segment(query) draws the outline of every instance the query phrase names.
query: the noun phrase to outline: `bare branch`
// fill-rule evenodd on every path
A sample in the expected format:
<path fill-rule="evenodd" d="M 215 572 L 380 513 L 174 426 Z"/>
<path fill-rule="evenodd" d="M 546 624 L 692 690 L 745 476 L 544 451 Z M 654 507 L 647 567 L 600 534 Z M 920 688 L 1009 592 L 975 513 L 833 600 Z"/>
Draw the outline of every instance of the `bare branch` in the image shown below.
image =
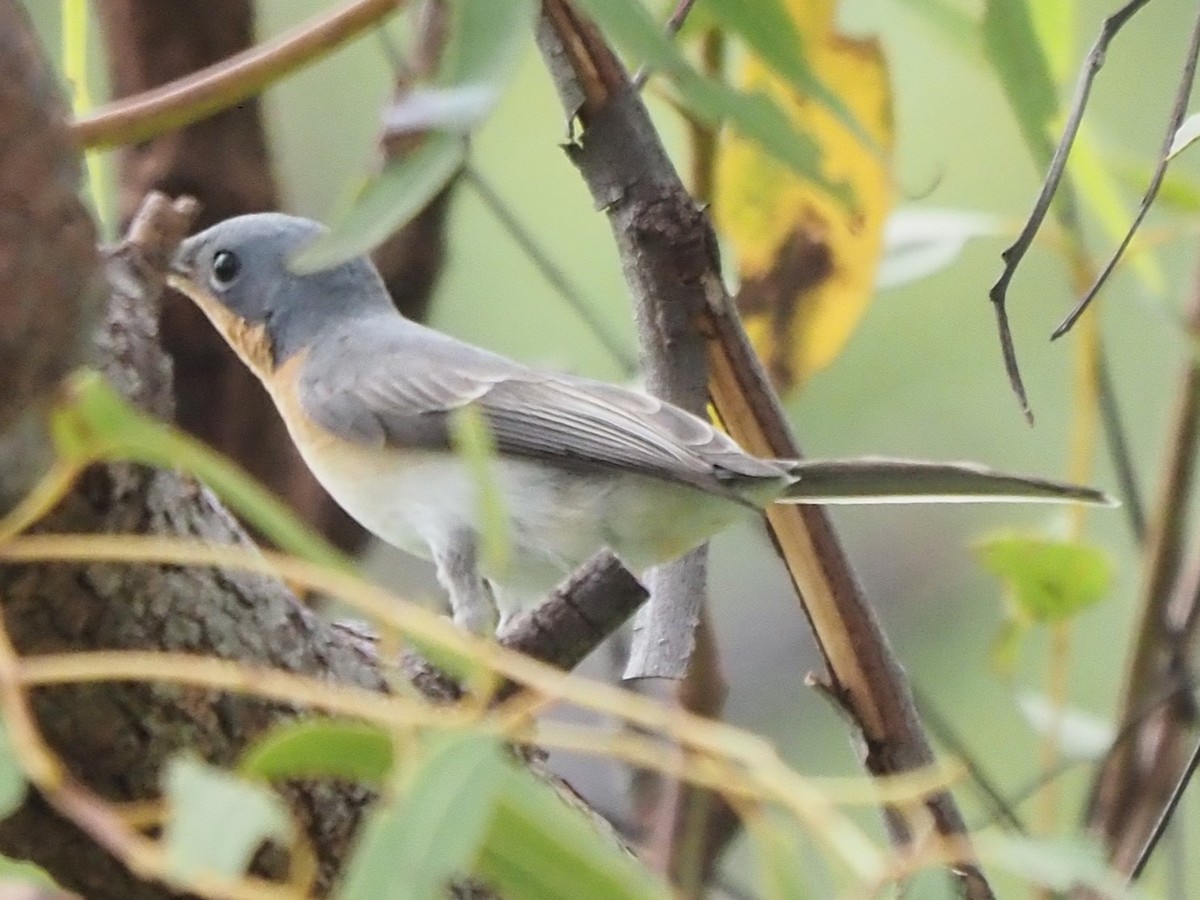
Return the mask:
<path fill-rule="evenodd" d="M 711 376 L 708 388 L 724 423 L 749 453 L 795 459 L 801 455 L 773 392 L 749 343 L 720 276 L 715 240 L 706 216 L 688 198 L 640 100 L 629 84 L 616 58 L 592 26 L 560 0 L 546 0 L 538 39 L 568 117 L 584 124 L 579 143 L 568 151 L 590 187 L 597 205 L 610 213 L 627 276 L 640 308 L 648 298 L 651 310 L 681 309 L 707 338 Z M 904 675 L 869 604 L 863 596 L 825 512 L 819 507 L 774 507 L 767 516 L 828 665 L 835 693 L 852 719 L 865 749 L 865 765 L 874 774 L 896 774 L 931 764 L 934 756 L 920 725 Z M 930 796 L 925 804 L 949 853 L 958 857 L 967 846 L 962 818 L 948 793 Z M 954 868 L 968 897 L 991 897 L 990 889 L 974 861 L 964 859 Z M 905 847 L 915 838 L 899 809 L 886 814 L 894 843 Z M 637 202 L 655 216 L 655 229 L 621 219 Z"/>
<path fill-rule="evenodd" d="M 705 340 L 694 327 L 714 278 L 720 288 L 715 265 L 715 239 L 676 175 L 639 100 L 622 67 L 593 26 L 563 2 L 545 3 L 538 39 L 570 115 L 581 102 L 579 114 L 587 128 L 580 142 L 567 151 L 583 175 L 598 205 L 606 212 L 634 301 L 647 390 L 675 404 L 703 415 L 707 401 Z M 705 548 L 649 573 L 651 602 L 638 614 L 626 677 L 684 677 L 693 646 L 693 634 L 706 589 Z M 631 145 L 655 156 L 654 165 L 631 171 L 621 148 Z"/>
<path fill-rule="evenodd" d="M 1069 331 L 1107 281 L 1128 247 L 1158 194 L 1167 170 L 1175 137 L 1186 115 L 1194 81 L 1200 49 L 1200 12 L 1194 22 L 1189 48 L 1174 101 L 1171 115 L 1155 169 L 1134 219 L 1121 242 L 1090 288 L 1052 334 L 1052 339 L 1057 339 Z"/>
<path fill-rule="evenodd" d="M 1017 239 L 1000 254 L 1004 264 L 1003 272 L 988 293 L 994 308 L 1006 370 L 1012 387 L 1028 420 L 1032 423 L 1033 417 L 1020 373 L 1006 309 L 1008 287 L 1021 261 L 1031 245 L 1047 214 L 1064 172 L 1066 163 L 1083 118 L 1093 82 L 1104 63 L 1109 43 L 1132 16 L 1147 4 L 1150 0 L 1132 0 L 1104 21 L 1100 34 L 1088 55 L 1078 83 L 1068 119 L 1031 214 Z"/>
<path fill-rule="evenodd" d="M 1132 733 L 1115 742 L 1093 784 L 1086 817 L 1090 828 L 1103 836 L 1114 865 L 1121 871 L 1129 871 L 1163 805 L 1178 770 L 1178 747 L 1193 703 L 1181 691 L 1179 648 L 1191 641 L 1196 625 L 1196 617 L 1171 613 L 1172 597 L 1178 593 L 1180 564 L 1189 497 L 1195 480 L 1197 442 L 1200 438 L 1200 364 L 1189 358 L 1181 374 L 1177 400 L 1155 513 L 1148 532 L 1141 585 L 1137 631 L 1117 721 L 1139 723 Z M 1200 336 L 1200 270 L 1196 273 L 1187 319 L 1188 332 Z M 1173 620 L 1182 623 L 1187 633 L 1166 626 Z"/>
<path fill-rule="evenodd" d="M 357 0 L 315 19 L 276 40 L 250 50 L 171 83 L 107 105 L 73 124 L 72 131 L 80 145 L 89 148 L 106 147 L 135 142 L 197 121 L 257 94 L 264 88 L 298 68 L 326 54 L 363 31 L 372 27 L 397 8 L 399 0 Z"/>

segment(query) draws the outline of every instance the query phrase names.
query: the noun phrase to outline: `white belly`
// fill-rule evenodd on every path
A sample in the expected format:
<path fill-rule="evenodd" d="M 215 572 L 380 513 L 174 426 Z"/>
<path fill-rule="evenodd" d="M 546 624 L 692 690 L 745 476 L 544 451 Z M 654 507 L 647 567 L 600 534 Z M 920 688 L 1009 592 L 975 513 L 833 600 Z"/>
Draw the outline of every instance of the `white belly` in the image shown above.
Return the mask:
<path fill-rule="evenodd" d="M 683 554 L 738 517 L 741 506 L 685 487 L 638 476 L 583 476 L 531 462 L 507 458 L 492 460 L 488 476 L 498 490 L 504 517 L 503 539 L 508 547 L 504 566 L 485 561 L 481 571 L 498 590 L 498 602 L 508 608 L 536 603 L 559 581 L 602 548 L 609 547 L 635 573 Z M 471 471 L 451 453 L 407 450 L 401 459 L 385 451 L 337 448 L 336 455 L 310 444 L 303 453 L 315 476 L 344 509 L 370 531 L 396 547 L 427 559 L 455 533 L 467 529 L 479 535 L 481 518 L 480 485 Z"/>
<path fill-rule="evenodd" d="M 747 512 L 741 505 L 688 487 L 636 475 L 580 475 L 545 464 L 505 457 L 491 460 L 487 475 L 499 493 L 504 514 L 505 565 L 482 559 L 481 573 L 492 583 L 498 604 L 506 615 L 542 600 L 550 589 L 598 551 L 608 547 L 637 575 L 650 566 L 677 558 Z M 348 513 L 376 536 L 405 551 L 430 560 L 463 528 L 480 535 L 481 512 L 480 485 L 475 475 L 451 452 L 409 450 L 402 453 L 347 444 L 308 422 L 291 392 L 276 391 L 266 382 L 301 454 L 319 482 Z"/>

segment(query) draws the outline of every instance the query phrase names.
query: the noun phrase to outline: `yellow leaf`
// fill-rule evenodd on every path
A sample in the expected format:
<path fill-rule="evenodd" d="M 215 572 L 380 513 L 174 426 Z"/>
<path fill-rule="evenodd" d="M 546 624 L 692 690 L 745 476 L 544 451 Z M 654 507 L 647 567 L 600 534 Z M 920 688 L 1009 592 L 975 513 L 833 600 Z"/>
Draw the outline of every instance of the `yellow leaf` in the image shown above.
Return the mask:
<path fill-rule="evenodd" d="M 892 203 L 890 160 L 893 137 L 890 86 L 885 62 L 877 41 L 847 38 L 836 31 L 834 0 L 786 0 L 787 10 L 803 37 L 808 63 L 822 82 L 838 95 L 876 145 L 866 146 L 822 105 L 808 101 L 754 57 L 748 58 L 740 75 L 742 89 L 769 93 L 787 112 L 799 129 L 813 136 L 822 147 L 822 171 L 828 183 L 849 183 L 858 204 L 851 209 L 767 155 L 754 142 L 726 133 L 718 154 L 714 211 L 719 228 L 734 248 L 741 280 L 738 302 L 750 337 L 781 390 L 795 386 L 836 358 L 861 318 L 871 297 L 883 243 L 883 227 Z"/>

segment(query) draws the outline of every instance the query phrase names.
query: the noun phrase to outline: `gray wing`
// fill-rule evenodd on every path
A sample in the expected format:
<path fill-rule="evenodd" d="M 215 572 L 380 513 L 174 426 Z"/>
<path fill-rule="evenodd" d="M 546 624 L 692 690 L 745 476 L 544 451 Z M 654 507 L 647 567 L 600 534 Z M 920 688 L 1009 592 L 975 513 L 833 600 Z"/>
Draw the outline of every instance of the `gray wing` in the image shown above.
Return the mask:
<path fill-rule="evenodd" d="M 405 320 L 381 316 L 377 321 L 360 323 L 320 343 L 320 352 L 306 360 L 299 387 L 302 407 L 313 419 L 342 438 L 366 445 L 440 449 L 450 448 L 453 413 L 473 403 L 483 413 L 501 454 L 543 461 L 580 472 L 630 471 L 737 498 L 737 488 L 750 482 L 788 479 L 786 464 L 747 456 L 736 443 L 705 421 L 650 396 L 600 382 L 537 371 Z"/>

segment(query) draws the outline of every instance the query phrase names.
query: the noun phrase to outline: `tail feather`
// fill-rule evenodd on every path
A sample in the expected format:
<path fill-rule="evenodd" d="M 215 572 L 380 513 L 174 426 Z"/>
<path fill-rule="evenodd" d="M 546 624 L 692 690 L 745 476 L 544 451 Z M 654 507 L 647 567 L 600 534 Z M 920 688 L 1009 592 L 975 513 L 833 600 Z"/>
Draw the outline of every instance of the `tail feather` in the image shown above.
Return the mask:
<path fill-rule="evenodd" d="M 1076 502 L 1094 505 L 1116 506 L 1116 501 L 1098 489 L 1040 478 L 1004 473 L 970 462 L 934 462 L 882 457 L 863 457 L 847 459 L 797 461 L 790 466 L 789 473 L 795 480 L 776 502 L 826 504 L 973 502 Z"/>

